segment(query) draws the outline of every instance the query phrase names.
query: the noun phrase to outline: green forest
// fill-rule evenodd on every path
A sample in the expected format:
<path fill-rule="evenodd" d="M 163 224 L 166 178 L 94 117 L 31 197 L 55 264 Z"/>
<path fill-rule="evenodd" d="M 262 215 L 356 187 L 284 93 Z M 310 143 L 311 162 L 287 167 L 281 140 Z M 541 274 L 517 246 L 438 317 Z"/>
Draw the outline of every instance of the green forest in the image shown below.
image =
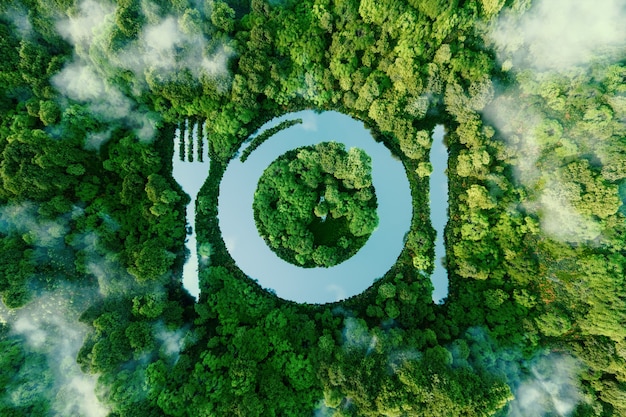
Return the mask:
<path fill-rule="evenodd" d="M 370 157 L 361 149 L 353 148 L 346 152 L 344 146 L 336 142 L 322 142 L 314 146 L 295 149 L 279 157 L 268 166 L 259 180 L 253 203 L 255 221 L 260 234 L 279 257 L 293 264 L 305 267 L 330 267 L 352 257 L 365 243 L 378 224 L 377 206 L 375 192 L 372 182 Z"/>
<path fill-rule="evenodd" d="M 626 28 L 626 12 L 620 0 L 570 2 L 557 0 L 0 0 L 0 416 L 264 416 L 360 417 L 449 416 L 626 416 Z M 403 249 L 393 267 L 361 294 L 333 304 L 300 304 L 283 300 L 245 275 L 231 258 L 220 232 L 217 207 L 220 181 L 229 163 L 263 123 L 286 113 L 305 109 L 338 111 L 360 121 L 402 162 L 410 183 L 414 211 Z M 198 125 L 196 140 L 210 152 L 209 176 L 195 202 L 201 295 L 196 301 L 181 285 L 188 222 L 184 210 L 190 199 L 171 176 L 175 131 Z M 448 152 L 449 218 L 444 237 L 450 292 L 442 305 L 431 302 L 435 234 L 429 212 L 430 149 L 435 125 L 444 125 Z M 367 191 L 349 201 L 376 201 L 367 187 L 367 168 L 340 179 Z M 347 228 L 362 237 L 374 219 Z M 259 135 L 254 147 L 270 137 Z M 318 215 L 333 208 L 318 206 Z"/>

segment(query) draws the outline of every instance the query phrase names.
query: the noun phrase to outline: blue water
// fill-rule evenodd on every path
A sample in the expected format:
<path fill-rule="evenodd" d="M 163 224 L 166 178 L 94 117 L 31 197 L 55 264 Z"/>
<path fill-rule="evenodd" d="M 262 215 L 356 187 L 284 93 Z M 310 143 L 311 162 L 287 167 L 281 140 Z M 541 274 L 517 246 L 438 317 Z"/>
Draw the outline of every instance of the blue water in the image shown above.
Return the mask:
<path fill-rule="evenodd" d="M 412 210 L 409 185 L 402 165 L 382 144 L 376 143 L 362 123 L 336 112 L 316 113 L 312 111 L 304 111 L 283 116 L 266 123 L 257 134 L 286 120 L 301 118 L 303 123 L 278 132 L 251 154 L 244 164 L 238 158 L 231 161 L 221 184 L 219 206 L 219 219 L 223 237 L 229 251 L 241 269 L 265 288 L 274 291 L 280 297 L 298 302 L 319 303 L 338 301 L 362 292 L 393 265 L 402 249 L 404 234 L 409 230 Z M 344 143 L 347 147 L 356 146 L 366 151 L 372 158 L 372 174 L 378 200 L 379 225 L 366 244 L 353 258 L 332 268 L 304 269 L 285 262 L 273 253 L 258 234 L 253 218 L 252 205 L 253 195 L 262 172 L 276 158 L 290 149 L 331 140 Z M 448 190 L 446 173 L 447 151 L 443 142 L 444 128 L 438 125 L 434 133 L 430 159 L 434 169 L 430 179 L 430 197 L 431 221 L 437 233 L 435 245 L 435 270 L 431 277 L 434 288 L 433 302 L 440 303 L 448 295 L 448 279 L 447 272 L 441 261 L 445 254 L 443 231 L 448 218 L 447 209 Z M 206 178 L 208 171 L 208 156 L 205 156 L 205 164 L 180 162 L 175 145 L 174 163 L 178 170 L 183 170 L 185 179 L 180 184 L 193 199 L 187 208 L 187 223 L 194 225 L 196 195 Z M 195 228 L 186 243 L 191 255 L 185 265 L 183 273 L 183 286 L 197 299 L 199 294 Z"/>
<path fill-rule="evenodd" d="M 285 115 L 262 126 L 261 132 L 283 121 L 301 118 L 304 122 L 277 133 L 252 153 L 244 164 L 238 158 L 231 161 L 221 183 L 218 213 L 221 232 L 229 252 L 243 272 L 267 289 L 273 290 L 279 297 L 297 302 L 322 303 L 338 301 L 360 293 L 370 286 L 374 280 L 383 276 L 396 261 L 403 247 L 403 237 L 410 227 L 412 210 L 409 184 L 403 166 L 384 145 L 375 142 L 363 123 L 337 112 L 316 113 L 310 110 Z M 272 252 L 259 235 L 253 219 L 252 202 L 258 180 L 266 167 L 276 158 L 291 149 L 315 144 L 323 141 L 335 141 L 344 143 L 347 149 L 355 146 L 364 150 L 372 159 L 372 177 L 378 200 L 379 225 L 363 248 L 349 260 L 330 268 L 302 268 L 283 261 Z"/>
<path fill-rule="evenodd" d="M 435 303 L 440 303 L 448 294 L 448 276 L 447 271 L 441 261 L 445 256 L 445 248 L 443 238 L 443 232 L 448 219 L 448 182 L 446 173 L 448 156 L 446 147 L 443 142 L 444 132 L 443 126 L 438 125 L 434 131 L 433 140 L 430 156 L 430 161 L 433 167 L 433 171 L 430 177 L 430 198 L 431 222 L 437 233 L 435 244 L 435 268 L 431 278 L 434 288 L 432 298 Z"/>

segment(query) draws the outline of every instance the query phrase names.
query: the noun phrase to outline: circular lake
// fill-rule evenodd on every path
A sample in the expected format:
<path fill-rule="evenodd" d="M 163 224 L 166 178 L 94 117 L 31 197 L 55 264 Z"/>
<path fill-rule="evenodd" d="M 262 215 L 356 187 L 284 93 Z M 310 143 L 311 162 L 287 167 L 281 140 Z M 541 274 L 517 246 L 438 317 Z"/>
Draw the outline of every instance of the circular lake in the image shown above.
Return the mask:
<path fill-rule="evenodd" d="M 396 261 L 404 245 L 402 240 L 411 225 L 412 206 L 409 183 L 403 166 L 382 143 L 375 142 L 363 123 L 337 112 L 317 113 L 309 110 L 284 115 L 265 124 L 256 135 L 286 120 L 302 119 L 302 123 L 277 132 L 250 154 L 245 163 L 236 158 L 230 162 L 220 186 L 218 213 L 220 228 L 228 250 L 240 269 L 266 289 L 274 291 L 281 298 L 302 303 L 325 303 L 338 301 L 363 292 L 378 278 L 382 277 Z M 357 147 L 364 150 L 372 159 L 372 177 L 378 201 L 379 224 L 363 248 L 347 261 L 330 268 L 302 268 L 284 261 L 274 254 L 259 235 L 254 221 L 252 203 L 258 181 L 266 167 L 279 156 L 291 149 L 333 140 L 345 144 L 346 148 Z"/>

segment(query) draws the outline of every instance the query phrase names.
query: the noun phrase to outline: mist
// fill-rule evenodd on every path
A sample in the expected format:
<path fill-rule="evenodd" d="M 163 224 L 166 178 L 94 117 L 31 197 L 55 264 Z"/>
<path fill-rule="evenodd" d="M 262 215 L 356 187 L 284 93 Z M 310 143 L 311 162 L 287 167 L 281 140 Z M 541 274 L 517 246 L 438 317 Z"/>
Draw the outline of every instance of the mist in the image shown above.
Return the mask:
<path fill-rule="evenodd" d="M 347 349 L 356 349 L 365 351 L 369 353 L 374 349 L 378 342 L 378 338 L 374 335 L 371 334 L 367 325 L 363 320 L 350 317 L 346 317 L 344 320 L 344 328 L 342 332 L 343 338 L 343 346 Z"/>
<path fill-rule="evenodd" d="M 60 35 L 80 52 L 87 52 L 97 34 L 109 30 L 113 24 L 114 20 L 115 6 L 109 2 L 92 0 L 83 0 L 78 6 L 78 12 L 70 17 L 58 21 L 56 25 L 57 30 Z"/>
<path fill-rule="evenodd" d="M 574 191 L 557 173 L 564 160 L 557 154 L 550 155 L 550 159 L 544 158 L 540 160 L 545 147 L 551 144 L 538 137 L 551 121 L 547 115 L 532 107 L 520 106 L 516 91 L 502 91 L 483 113 L 487 120 L 495 126 L 502 136 L 510 157 L 509 162 L 513 164 L 513 176 L 520 185 L 532 190 L 523 202 L 524 209 L 535 214 L 539 217 L 542 231 L 552 238 L 561 241 L 582 243 L 602 237 L 602 226 L 593 216 L 582 213 L 574 206 L 572 199 L 576 197 Z M 555 142 L 561 138 L 553 138 Z M 602 144 L 598 141 L 598 148 Z"/>
<path fill-rule="evenodd" d="M 156 125 L 161 117 L 140 107 L 134 97 L 129 96 L 110 80 L 101 60 L 107 53 L 101 49 L 101 38 L 106 37 L 114 27 L 114 6 L 106 2 L 97 2 L 93 0 L 85 0 L 78 5 L 78 12 L 74 15 L 57 21 L 56 26 L 58 33 L 69 43 L 74 46 L 74 58 L 57 74 L 51 78 L 52 85 L 65 97 L 88 105 L 91 112 L 106 122 L 132 129 L 141 141 L 151 141 L 156 133 Z M 97 149 L 108 140 L 110 129 L 106 132 L 93 132 L 86 140 L 85 149 Z"/>
<path fill-rule="evenodd" d="M 19 235 L 34 248 L 33 254 L 26 261 L 45 268 L 54 260 L 57 264 L 54 268 L 59 271 L 54 277 L 48 277 L 39 272 L 27 278 L 26 285 L 33 299 L 21 308 L 10 310 L 0 301 L 0 321 L 10 326 L 8 336 L 21 338 L 28 357 L 44 357 L 44 361 L 24 361 L 19 370 L 19 375 L 29 375 L 28 380 L 18 383 L 17 387 L 7 387 L 13 391 L 5 393 L 14 401 L 16 406 L 32 403 L 33 399 L 23 398 L 26 393 L 50 404 L 52 415 L 77 415 L 89 417 L 100 417 L 108 414 L 107 407 L 100 402 L 95 393 L 97 376 L 82 373 L 76 359 L 87 335 L 92 329 L 78 320 L 82 312 L 101 296 L 99 288 L 87 285 L 88 280 L 84 279 L 79 283 L 71 283 L 63 276 L 75 273 L 76 252 L 82 252 L 88 260 L 86 269 L 97 277 L 102 289 L 111 289 L 112 273 L 116 264 L 111 256 L 106 258 L 100 254 L 97 234 L 91 233 L 70 235 L 74 220 L 84 214 L 81 208 L 75 207 L 69 212 L 51 219 L 45 218 L 39 212 L 42 206 L 33 202 L 21 202 L 0 207 L 0 232 L 4 235 Z M 114 228 L 115 224 L 104 215 L 105 222 Z M 97 276 L 95 269 L 101 269 L 103 276 Z M 63 259 L 64 264 L 58 265 L 59 259 Z M 41 376 L 35 379 L 32 375 Z"/>
<path fill-rule="evenodd" d="M 8 310 L 0 301 L 0 321 L 10 325 L 10 335 L 22 337 L 27 351 L 31 354 L 36 353 L 44 354 L 46 360 L 45 365 L 52 378 L 53 389 L 48 390 L 46 387 L 49 382 L 44 378 L 29 381 L 29 389 L 46 394 L 54 393 L 57 395 L 49 398 L 53 415 L 79 415 L 89 417 L 99 417 L 108 415 L 108 409 L 99 401 L 94 392 L 97 376 L 82 373 L 76 361 L 77 355 L 89 330 L 87 326 L 78 321 L 82 308 L 90 302 L 93 293 L 88 290 L 80 291 L 75 288 L 64 287 L 52 292 L 42 293 L 36 300 L 17 310 Z M 41 368 L 23 371 L 34 374 L 41 374 Z M 38 383 L 43 385 L 41 392 L 37 387 Z"/>
<path fill-rule="evenodd" d="M 155 294 L 164 290 L 155 283 L 139 284 L 133 279 L 118 260 L 118 254 L 109 252 L 100 246 L 98 234 L 93 232 L 71 234 L 73 221 L 84 214 L 80 208 L 76 208 L 71 212 L 49 220 L 39 214 L 40 205 L 33 202 L 23 202 L 0 207 L 0 232 L 4 235 L 24 236 L 34 248 L 35 255 L 27 260 L 43 267 L 60 253 L 72 252 L 67 262 L 75 262 L 77 253 L 83 254 L 85 275 L 81 274 L 79 282 L 69 282 L 61 272 L 50 278 L 39 273 L 27 278 L 27 286 L 33 300 L 24 306 L 11 311 L 0 301 L 0 323 L 8 324 L 9 330 L 7 337 L 20 339 L 29 359 L 19 364 L 12 379 L 16 382 L 6 388 L 6 393 L 0 392 L 0 396 L 6 395 L 15 405 L 27 407 L 36 401 L 44 402 L 50 406 L 50 415 L 95 417 L 108 416 L 109 410 L 98 398 L 96 392 L 104 399 L 109 395 L 106 387 L 107 381 L 100 380 L 98 375 L 83 374 L 77 362 L 77 356 L 87 337 L 94 329 L 79 321 L 81 314 L 90 306 L 96 303 L 103 297 L 145 292 Z M 184 346 L 187 329 L 171 330 L 158 321 L 152 328 L 161 353 L 172 362 L 176 362 Z M 147 359 L 155 352 L 146 352 L 138 361 L 129 361 L 128 366 L 147 366 Z M 105 213 L 100 213 L 103 224 L 114 230 L 120 226 Z M 71 271 L 76 265 L 60 266 L 63 271 Z"/>
<path fill-rule="evenodd" d="M 561 241 L 576 242 L 581 242 L 594 240 L 601 235 L 602 229 L 600 223 L 592 218 L 592 216 L 579 213 L 571 203 L 563 183 L 556 180 L 552 180 L 547 183 L 543 191 L 539 200 L 539 210 L 542 230 L 552 237 Z"/>
<path fill-rule="evenodd" d="M 167 329 L 161 322 L 154 325 L 154 331 L 155 337 L 160 343 L 160 350 L 173 362 L 177 362 L 181 352 L 185 346 L 185 335 L 186 329 L 172 330 Z"/>
<path fill-rule="evenodd" d="M 182 16 L 171 16 L 159 17 L 159 6 L 147 1 L 142 2 L 143 13 L 149 23 L 145 25 L 135 39 L 128 42 L 119 50 L 111 51 L 110 38 L 115 27 L 115 6 L 107 2 L 84 0 L 78 5 L 76 14 L 57 21 L 56 28 L 60 35 L 74 47 L 74 58 L 51 80 L 54 87 L 65 97 L 88 105 L 91 111 L 104 121 L 132 129 L 141 141 L 148 142 L 154 138 L 161 116 L 139 105 L 139 98 L 154 85 L 170 82 L 186 82 L 183 74 L 189 74 L 196 84 L 204 77 L 214 80 L 219 90 L 226 91 L 230 86 L 230 76 L 227 65 L 229 59 L 235 53 L 226 40 L 214 41 L 205 36 L 200 15 L 196 10 L 190 10 Z M 93 132 L 86 140 L 85 149 L 97 149 L 109 139 L 111 129 L 103 132 Z M 133 82 L 122 88 L 114 80 L 121 71 L 131 71 L 134 75 Z"/>
<path fill-rule="evenodd" d="M 92 150 L 99 151 L 102 145 L 104 145 L 110 138 L 112 133 L 112 129 L 109 129 L 106 131 L 92 133 L 88 133 L 85 141 L 84 146 L 85 150 Z"/>
<path fill-rule="evenodd" d="M 537 352 L 530 358 L 525 357 L 520 349 L 513 347 L 500 347 L 484 328 L 478 327 L 472 327 L 466 333 L 466 339 L 472 352 L 470 362 L 478 368 L 482 368 L 495 375 L 503 378 L 513 393 L 514 397 L 506 406 L 504 415 L 508 417 L 569 417 L 584 399 L 579 382 L 579 375 L 583 369 L 582 363 L 571 355 L 543 350 Z"/>
<path fill-rule="evenodd" d="M 531 9 L 520 18 L 512 14 L 506 14 L 499 20 L 489 36 L 500 51 L 499 56 L 501 62 L 508 60 L 515 66 L 530 67 L 536 70 L 563 70 L 573 66 L 586 65 L 595 58 L 608 57 L 614 59 L 625 52 L 626 28 L 626 4 L 621 0 L 581 0 L 573 2 L 568 0 L 535 0 Z"/>
<path fill-rule="evenodd" d="M 145 27 L 137 40 L 126 47 L 117 55 L 117 66 L 133 71 L 137 79 L 142 80 L 147 84 L 149 78 L 163 82 L 174 80 L 180 71 L 187 70 L 196 81 L 202 76 L 207 76 L 211 78 L 228 77 L 227 62 L 233 51 L 226 45 L 219 44 L 210 46 L 199 25 L 195 25 L 182 17 L 168 16 L 160 21 Z M 212 53 L 206 52 L 212 48 Z"/>
<path fill-rule="evenodd" d="M 90 103 L 91 110 L 101 116 L 105 116 L 111 119 L 122 119 L 132 108 L 132 101 L 127 97 L 118 89 L 107 82 L 103 78 L 92 65 L 79 59 L 69 64 L 57 75 L 52 80 L 54 86 L 61 91 L 68 97 L 77 101 Z"/>
<path fill-rule="evenodd" d="M 7 10 L 3 13 L 15 27 L 19 34 L 23 38 L 29 38 L 32 36 L 33 32 L 32 24 L 29 19 L 27 10 L 21 5 L 10 5 Z"/>
<path fill-rule="evenodd" d="M 30 202 L 23 202 L 19 203 L 15 203 L 0 207 L 0 232 L 7 235 L 13 233 L 18 233 L 28 240 L 33 246 L 49 248 L 64 246 L 64 238 L 69 230 L 69 221 L 70 213 L 53 221 L 44 219 L 38 214 L 38 206 Z"/>

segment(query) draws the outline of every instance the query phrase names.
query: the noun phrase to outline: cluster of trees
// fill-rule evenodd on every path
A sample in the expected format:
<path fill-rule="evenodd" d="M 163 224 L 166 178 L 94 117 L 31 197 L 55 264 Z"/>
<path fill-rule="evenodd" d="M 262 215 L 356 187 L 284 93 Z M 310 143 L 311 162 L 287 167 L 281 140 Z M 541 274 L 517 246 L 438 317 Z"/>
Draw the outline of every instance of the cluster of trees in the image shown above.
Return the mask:
<path fill-rule="evenodd" d="M 478 324 L 489 328 L 491 335 L 502 343 L 516 343 L 528 351 L 541 346 L 568 352 L 585 365 L 579 382 L 592 399 L 587 405 L 579 405 L 579 415 L 620 415 L 624 413 L 624 375 L 620 370 L 625 364 L 622 352 L 624 341 L 624 302 L 626 294 L 620 286 L 623 281 L 625 221 L 623 209 L 625 200 L 618 194 L 625 181 L 623 83 L 625 71 L 623 64 L 602 62 L 588 67 L 546 72 L 510 71 L 494 74 L 495 80 L 481 79 L 465 85 L 454 80 L 445 90 L 445 102 L 450 118 L 447 138 L 450 154 L 448 173 L 450 178 L 450 221 L 446 229 L 447 263 L 451 275 L 449 316 L 455 323 Z M 505 87 L 504 91 L 496 91 L 495 84 Z"/>
<path fill-rule="evenodd" d="M 280 131 L 288 128 L 297 124 L 302 124 L 302 119 L 296 119 L 292 120 L 287 120 L 282 122 L 277 125 L 264 131 L 260 134 L 254 137 L 242 152 L 240 158 L 241 162 L 245 162 L 251 153 L 255 150 L 262 144 L 271 137 Z"/>
<path fill-rule="evenodd" d="M 539 350 L 557 350 L 581 360 L 580 385 L 585 399 L 573 413 L 582 416 L 623 416 L 626 390 L 624 261 L 626 171 L 624 141 L 624 89 L 626 74 L 623 63 L 601 64 L 567 73 L 502 70 L 481 33 L 502 9 L 523 11 L 529 2 L 516 0 L 424 1 L 322 0 L 165 2 L 117 1 L 104 26 L 77 41 L 57 32 L 59 15 L 75 18 L 88 12 L 71 2 L 22 2 L 26 12 L 0 1 L 0 230 L 0 292 L 4 305 L 15 309 L 60 286 L 97 289 L 95 299 L 80 319 L 92 329 L 76 359 L 84 371 L 99 375 L 97 393 L 112 416 L 205 415 L 267 416 L 313 414 L 314 410 L 334 416 L 427 415 L 505 415 L 513 396 L 509 375 Z M 300 108 L 335 109 L 361 120 L 405 165 L 414 203 L 412 224 L 397 263 L 365 292 L 340 304 L 298 305 L 279 299 L 246 277 L 231 259 L 220 236 L 217 214 L 219 184 L 227 164 L 250 134 L 272 117 Z M 211 266 L 199 270 L 202 293 L 197 304 L 181 287 L 187 197 L 170 176 L 174 128 L 186 120 L 203 121 L 211 161 L 209 177 L 197 200 L 198 243 L 211 246 Z M 46 371 L 46 359 L 4 324 L 0 328 L 2 359 L 0 412 L 14 415 L 54 413 L 55 372 Z M 444 123 L 449 151 L 450 217 L 445 236 L 451 290 L 444 306 L 431 302 L 434 232 L 429 221 L 428 184 L 430 133 L 437 123 Z M 341 212 L 340 202 L 376 201 L 364 176 L 347 169 L 323 201 L 315 193 L 306 211 L 328 219 Z M 127 61 L 149 26 L 171 24 L 178 39 L 171 68 L 147 58 L 140 69 Z M 321 171 L 303 170 L 310 165 L 334 174 L 340 158 L 329 148 L 284 163 L 295 168 L 280 185 L 322 184 Z M 78 63 L 97 76 L 105 95 L 94 102 L 67 93 L 54 76 Z M 189 63 L 189 53 L 201 44 L 203 58 L 224 57 L 226 71 L 197 73 Z M 114 102 L 136 117 L 108 114 Z M 373 222 L 344 226 L 357 236 Z M 368 166 L 357 152 L 350 159 L 359 170 Z M 148 141 L 145 127 L 152 123 L 158 132 Z M 515 359 L 506 359 L 501 352 L 519 352 Z"/>
<path fill-rule="evenodd" d="M 282 259 L 304 267 L 322 266 L 329 267 L 344 261 L 356 253 L 365 243 L 378 224 L 377 203 L 371 177 L 371 160 L 365 152 L 357 148 L 352 148 L 346 152 L 344 145 L 336 142 L 323 142 L 316 145 L 292 150 L 277 158 L 264 172 L 259 180 L 253 203 L 254 216 L 259 232 L 266 242 Z"/>

